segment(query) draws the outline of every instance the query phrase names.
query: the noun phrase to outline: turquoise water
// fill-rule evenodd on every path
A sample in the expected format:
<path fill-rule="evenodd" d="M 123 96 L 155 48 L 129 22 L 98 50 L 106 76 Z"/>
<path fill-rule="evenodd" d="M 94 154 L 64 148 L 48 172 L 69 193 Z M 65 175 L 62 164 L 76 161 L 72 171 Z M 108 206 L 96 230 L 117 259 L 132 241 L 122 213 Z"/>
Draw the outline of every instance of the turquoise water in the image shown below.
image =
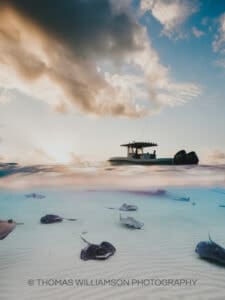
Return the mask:
<path fill-rule="evenodd" d="M 0 283 L 1 299 L 7 300 L 22 299 L 125 299 L 224 299 L 225 289 L 225 268 L 220 267 L 199 259 L 194 250 L 196 245 L 199 241 L 208 239 L 208 231 L 217 243 L 225 246 L 225 208 L 220 208 L 218 204 L 225 204 L 225 194 L 214 191 L 209 187 L 183 187 L 167 187 L 170 193 L 177 196 L 187 196 L 191 198 L 190 202 L 180 202 L 165 197 L 145 196 L 129 192 L 113 190 L 92 190 L 85 188 L 79 190 L 61 187 L 17 190 L 1 190 L 0 195 L 0 211 L 1 219 L 13 218 L 19 222 L 25 222 L 20 226 L 4 240 L 0 242 Z M 126 279 L 171 278 L 175 279 L 186 278 L 198 280 L 195 286 L 177 286 L 173 287 L 155 286 L 88 286 L 84 287 L 72 286 L 38 286 L 37 279 L 53 279 L 98 279 L 103 278 L 110 279 L 115 278 Z M 104 262 L 90 261 L 84 262 L 80 260 L 79 256 L 81 249 L 86 246 L 80 238 L 80 234 L 85 231 L 85 239 L 95 243 L 99 243 L 104 240 L 111 242 L 117 249 L 116 255 Z M 119 225 L 119 211 L 106 209 L 106 207 L 118 207 L 125 202 L 137 205 L 140 209 L 136 212 L 122 214 L 132 216 L 145 223 L 143 230 L 129 230 Z M 55 213 L 67 218 L 78 218 L 76 222 L 63 221 L 61 224 L 43 225 L 39 223 L 40 217 L 48 213 Z M 30 192 L 43 193 L 47 197 L 43 199 L 33 199 L 27 198 L 23 195 Z M 34 285 L 28 286 L 28 279 L 34 280 Z M 195 202 L 195 207 L 190 203 Z"/>

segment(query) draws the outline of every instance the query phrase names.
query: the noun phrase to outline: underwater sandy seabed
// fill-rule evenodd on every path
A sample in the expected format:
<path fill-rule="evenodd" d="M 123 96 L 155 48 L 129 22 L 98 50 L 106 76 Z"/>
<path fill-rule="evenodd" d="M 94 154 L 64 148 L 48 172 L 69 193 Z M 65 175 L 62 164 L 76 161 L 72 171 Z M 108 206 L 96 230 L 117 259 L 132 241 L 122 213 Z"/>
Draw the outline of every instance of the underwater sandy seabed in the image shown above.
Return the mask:
<path fill-rule="evenodd" d="M 0 299 L 5 300 L 21 299 L 25 300 L 42 299 L 97 299 L 224 299 L 225 291 L 225 268 L 200 260 L 194 250 L 199 241 L 208 239 L 208 232 L 218 244 L 225 246 L 225 209 L 218 206 L 225 203 L 224 168 L 200 166 L 196 168 L 132 168 L 124 167 L 119 169 L 109 168 L 98 169 L 89 166 L 84 169 L 62 172 L 26 174 L 14 174 L 0 179 L 0 219 L 12 218 L 20 222 L 24 222 L 24 226 L 19 226 L 4 240 L 0 242 Z M 118 251 L 106 261 L 82 261 L 79 256 L 81 249 L 86 246 L 79 236 L 86 231 L 85 238 L 91 242 L 98 243 L 105 240 L 113 244 Z M 142 230 L 130 230 L 119 224 L 119 211 L 106 209 L 106 207 L 118 207 L 125 202 L 139 206 L 137 212 L 126 212 L 122 215 L 130 215 L 143 222 L 144 226 Z M 78 218 L 76 222 L 64 221 L 58 224 L 44 225 L 39 224 L 40 217 L 49 213 L 53 213 L 68 218 Z M 159 188 L 176 197 L 191 197 L 189 202 L 178 201 L 168 197 L 144 194 L 139 192 L 155 190 Z M 42 199 L 26 198 L 24 195 L 30 192 L 37 192 L 47 196 Z M 168 280 L 172 280 L 173 284 L 167 285 Z"/>

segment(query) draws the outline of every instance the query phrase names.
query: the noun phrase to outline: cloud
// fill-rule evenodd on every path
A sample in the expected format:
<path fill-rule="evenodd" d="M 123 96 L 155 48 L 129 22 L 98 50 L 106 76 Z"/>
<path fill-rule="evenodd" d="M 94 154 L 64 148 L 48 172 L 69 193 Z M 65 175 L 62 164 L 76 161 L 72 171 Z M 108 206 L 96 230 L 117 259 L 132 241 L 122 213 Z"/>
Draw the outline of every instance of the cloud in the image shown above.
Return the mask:
<path fill-rule="evenodd" d="M 192 27 L 192 31 L 193 35 L 197 38 L 199 38 L 205 34 L 204 32 L 195 27 Z"/>
<path fill-rule="evenodd" d="M 180 30 L 181 26 L 190 16 L 198 11 L 198 1 L 174 0 L 141 0 L 141 9 L 143 12 L 150 11 L 152 14 L 163 26 L 162 33 L 163 34 L 170 38 L 182 38 L 183 36 Z"/>
<path fill-rule="evenodd" d="M 215 36 L 214 40 L 212 44 L 213 50 L 215 52 L 219 52 L 223 54 L 225 53 L 225 13 L 223 14 L 222 14 L 218 20 L 219 26 L 218 31 Z"/>
<path fill-rule="evenodd" d="M 90 166 L 90 162 L 84 159 L 80 156 L 75 154 L 76 153 L 71 152 L 70 154 L 70 158 L 71 158 L 69 163 L 71 163 L 69 164 L 77 167 L 88 167 Z"/>
<path fill-rule="evenodd" d="M 223 68 L 225 68 L 225 59 L 219 59 L 215 61 L 214 64 L 216 66 Z"/>
<path fill-rule="evenodd" d="M 217 149 L 215 150 L 211 153 L 209 155 L 209 161 L 215 163 L 225 163 L 225 152 Z"/>
<path fill-rule="evenodd" d="M 172 79 L 168 68 L 160 63 L 159 56 L 152 46 L 145 27 L 140 25 L 130 9 L 130 1 L 126 1 L 120 5 L 114 0 L 59 1 L 47 0 L 41 0 L 33 2 L 22 0 L 0 0 L 0 89 L 4 90 L 7 95 L 19 92 L 44 101 L 53 107 L 56 111 L 65 112 L 72 107 L 86 113 L 101 116 L 110 115 L 115 116 L 138 117 L 155 112 L 166 106 L 171 106 L 183 103 L 199 95 L 201 91 L 200 87 L 192 83 L 179 83 Z"/>

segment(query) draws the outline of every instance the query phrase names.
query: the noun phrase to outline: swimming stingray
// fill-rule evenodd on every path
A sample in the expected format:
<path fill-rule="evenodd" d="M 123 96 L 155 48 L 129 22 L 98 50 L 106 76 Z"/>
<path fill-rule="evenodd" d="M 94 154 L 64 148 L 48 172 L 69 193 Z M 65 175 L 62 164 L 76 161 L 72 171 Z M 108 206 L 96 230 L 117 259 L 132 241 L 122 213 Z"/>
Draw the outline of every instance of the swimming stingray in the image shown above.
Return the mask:
<path fill-rule="evenodd" d="M 190 197 L 186 197 L 182 196 L 181 197 L 171 194 L 173 193 L 169 193 L 167 194 L 168 198 L 170 198 L 172 200 L 184 202 L 189 202 L 190 201 Z"/>
<path fill-rule="evenodd" d="M 125 204 L 121 205 L 122 206 L 118 208 L 112 207 L 106 207 L 109 209 L 113 209 L 123 211 L 137 211 L 138 209 L 139 208 L 135 205 L 128 204 L 124 203 Z"/>
<path fill-rule="evenodd" d="M 62 222 L 64 219 L 70 221 L 75 221 L 78 219 L 74 219 L 64 218 L 57 215 L 51 214 L 47 214 L 49 215 L 46 215 L 42 217 L 41 216 L 40 222 L 43 224 L 49 224 Z"/>
<path fill-rule="evenodd" d="M 28 198 L 41 199 L 45 198 L 45 196 L 41 194 L 33 193 L 29 193 L 31 194 L 26 194 L 25 197 Z"/>
<path fill-rule="evenodd" d="M 190 201 L 190 197 L 178 197 L 176 198 L 176 197 L 172 199 L 174 200 L 184 202 L 189 202 Z"/>
<path fill-rule="evenodd" d="M 143 196 L 157 196 L 161 197 L 162 196 L 167 196 L 167 192 L 166 190 L 158 189 L 159 190 L 145 191 L 137 190 L 133 190 L 125 191 L 125 192 L 138 195 Z"/>
<path fill-rule="evenodd" d="M 106 260 L 116 252 L 116 248 L 110 243 L 105 241 L 101 242 L 102 243 L 98 245 L 96 244 L 92 244 L 85 239 L 81 236 L 81 239 L 88 245 L 83 249 L 81 250 L 80 257 L 83 260 Z"/>
<path fill-rule="evenodd" d="M 121 211 L 135 211 L 139 208 L 135 205 L 130 205 L 125 203 L 118 209 Z"/>
<path fill-rule="evenodd" d="M 132 217 L 122 217 L 120 213 L 120 223 L 130 228 L 139 229 L 141 229 L 144 225 L 144 223 L 138 221 Z"/>
<path fill-rule="evenodd" d="M 7 221 L 1 220 L 0 221 L 0 240 L 2 240 L 7 237 L 7 235 L 13 231 L 15 229 L 16 225 L 21 225 L 24 223 L 18 223 L 14 221 L 11 219 L 9 220 L 5 220 Z"/>
<path fill-rule="evenodd" d="M 223 265 L 225 265 L 225 249 L 219 245 L 214 242 L 210 237 L 210 234 L 209 236 L 209 241 L 202 241 L 198 243 L 196 247 L 195 252 L 198 253 L 201 258 L 217 263 Z"/>

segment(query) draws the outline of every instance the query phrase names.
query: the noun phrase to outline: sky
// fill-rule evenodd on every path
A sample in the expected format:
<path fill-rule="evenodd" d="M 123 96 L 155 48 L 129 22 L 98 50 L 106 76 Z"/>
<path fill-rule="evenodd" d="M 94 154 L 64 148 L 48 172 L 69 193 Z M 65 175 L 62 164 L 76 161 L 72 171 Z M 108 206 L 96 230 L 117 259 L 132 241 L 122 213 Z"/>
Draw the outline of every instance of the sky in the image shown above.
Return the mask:
<path fill-rule="evenodd" d="M 126 154 L 119 144 L 135 140 L 151 141 L 159 143 L 158 156 L 167 157 L 172 156 L 179 150 L 196 151 L 201 162 L 221 163 L 225 161 L 225 1 L 201 0 L 68 0 L 62 1 L 58 0 L 0 0 L 0 158 L 2 162 L 17 162 L 23 164 L 65 163 L 79 164 L 85 161 L 96 161 L 105 160 L 112 156 Z"/>

